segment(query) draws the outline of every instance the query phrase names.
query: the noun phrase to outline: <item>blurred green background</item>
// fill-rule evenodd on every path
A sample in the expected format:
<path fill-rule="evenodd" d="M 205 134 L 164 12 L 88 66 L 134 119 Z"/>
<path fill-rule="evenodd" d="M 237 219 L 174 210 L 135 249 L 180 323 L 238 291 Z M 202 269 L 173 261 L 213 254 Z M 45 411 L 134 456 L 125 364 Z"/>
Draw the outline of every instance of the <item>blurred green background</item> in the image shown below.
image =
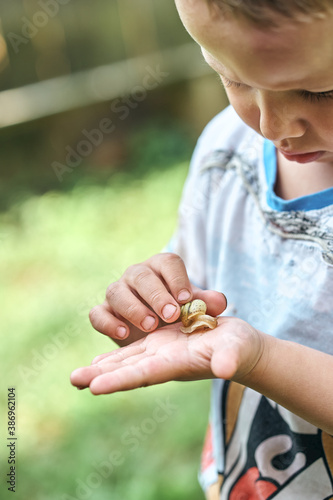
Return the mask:
<path fill-rule="evenodd" d="M 121 276 L 126 267 L 160 251 L 171 236 L 177 221 L 177 209 L 191 154 L 197 138 L 205 124 L 226 105 L 225 95 L 217 78 L 203 61 L 200 51 L 181 25 L 174 4 L 168 0 L 100 0 L 94 3 L 87 0 L 0 0 L 0 279 L 2 351 L 1 404 L 1 498 L 13 498 L 8 489 L 7 390 L 14 386 L 16 390 L 16 499 L 54 500 L 77 499 L 111 500 L 203 499 L 197 479 L 200 454 L 208 418 L 210 382 L 174 383 L 108 396 L 94 397 L 87 391 L 78 391 L 69 384 L 70 371 L 89 362 L 94 356 L 115 348 L 110 340 L 92 329 L 88 319 L 89 309 L 103 300 L 106 286 Z"/>

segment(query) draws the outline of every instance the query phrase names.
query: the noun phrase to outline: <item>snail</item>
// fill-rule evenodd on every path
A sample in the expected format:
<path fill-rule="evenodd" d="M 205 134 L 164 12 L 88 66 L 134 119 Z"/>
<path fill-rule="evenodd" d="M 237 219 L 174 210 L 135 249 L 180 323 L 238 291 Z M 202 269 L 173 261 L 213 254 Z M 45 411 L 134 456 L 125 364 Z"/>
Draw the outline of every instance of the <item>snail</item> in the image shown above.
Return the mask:
<path fill-rule="evenodd" d="M 191 333 L 197 330 L 202 329 L 214 329 L 217 325 L 217 319 L 213 317 L 206 314 L 207 307 L 205 302 L 199 299 L 196 299 L 181 306 L 180 318 L 182 322 L 183 326 L 180 327 L 180 330 L 184 333 Z"/>

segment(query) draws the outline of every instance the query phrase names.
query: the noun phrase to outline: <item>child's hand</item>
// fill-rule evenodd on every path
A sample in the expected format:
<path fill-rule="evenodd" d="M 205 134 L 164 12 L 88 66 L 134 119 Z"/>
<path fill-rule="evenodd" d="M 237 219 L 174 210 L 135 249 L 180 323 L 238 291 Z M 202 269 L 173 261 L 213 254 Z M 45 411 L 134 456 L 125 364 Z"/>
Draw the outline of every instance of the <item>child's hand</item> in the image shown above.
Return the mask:
<path fill-rule="evenodd" d="M 181 322 L 163 327 L 130 345 L 97 357 L 90 366 L 76 369 L 71 376 L 71 383 L 79 388 L 89 387 L 93 394 L 107 394 L 162 383 L 173 380 L 193 380 L 215 378 L 232 380 L 258 392 L 329 434 L 333 435 L 332 415 L 333 411 L 333 392 L 328 383 L 332 378 L 333 370 L 333 356 L 296 343 L 275 338 L 257 330 L 242 320 L 231 317 L 220 317 L 216 329 L 203 333 L 184 334 L 180 330 Z M 313 397 L 309 399 L 309 389 Z"/>
<path fill-rule="evenodd" d="M 93 308 L 90 312 L 90 321 L 96 330 L 116 340 L 127 340 L 122 344 L 128 344 L 146 335 L 159 327 L 177 320 L 180 314 L 180 305 L 185 303 L 195 298 L 199 298 L 205 301 L 208 307 L 207 314 L 214 316 L 221 314 L 226 306 L 226 300 L 223 294 L 214 291 L 202 290 L 191 285 L 183 261 L 179 256 L 169 253 L 162 253 L 154 256 L 142 263 L 129 267 L 118 281 L 113 283 L 108 287 L 104 303 Z"/>
<path fill-rule="evenodd" d="M 230 317 L 221 317 L 217 328 L 203 333 L 183 334 L 179 329 L 180 323 L 166 326 L 127 347 L 120 348 L 110 353 L 104 354 L 95 358 L 91 366 L 80 368 L 74 371 L 71 376 L 71 383 L 80 388 L 90 387 L 92 394 L 104 394 L 167 382 L 173 380 L 193 380 L 213 378 L 220 378 L 231 379 L 242 382 L 257 364 L 262 354 L 264 342 L 263 335 L 244 321 Z"/>

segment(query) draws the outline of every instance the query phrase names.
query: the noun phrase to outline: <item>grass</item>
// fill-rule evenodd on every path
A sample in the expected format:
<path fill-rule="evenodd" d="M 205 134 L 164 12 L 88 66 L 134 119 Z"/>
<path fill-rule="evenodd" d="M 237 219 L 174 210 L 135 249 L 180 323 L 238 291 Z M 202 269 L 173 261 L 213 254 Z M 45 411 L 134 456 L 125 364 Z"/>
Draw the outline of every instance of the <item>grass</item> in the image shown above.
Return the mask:
<path fill-rule="evenodd" d="M 128 265 L 139 262 L 160 251 L 169 239 L 176 223 L 177 208 L 187 169 L 186 163 L 171 166 L 160 171 L 152 170 L 140 178 L 118 173 L 102 185 L 82 181 L 66 192 L 51 191 L 41 196 L 31 196 L 0 215 L 0 281 L 2 349 L 3 353 L 0 402 L 5 414 L 7 390 L 11 385 L 16 387 L 17 442 L 16 499 L 52 500 L 81 499 L 107 500 L 202 499 L 202 494 L 197 482 L 197 472 L 209 405 L 209 382 L 173 383 L 110 396 L 94 397 L 87 391 L 78 391 L 69 384 L 69 375 L 74 368 L 88 364 L 94 356 L 113 348 L 112 341 L 91 329 L 87 311 L 102 300 L 108 283 L 119 278 Z M 7 475 L 6 426 L 2 425 L 2 469 Z M 0 498 L 12 498 L 3 479 Z"/>

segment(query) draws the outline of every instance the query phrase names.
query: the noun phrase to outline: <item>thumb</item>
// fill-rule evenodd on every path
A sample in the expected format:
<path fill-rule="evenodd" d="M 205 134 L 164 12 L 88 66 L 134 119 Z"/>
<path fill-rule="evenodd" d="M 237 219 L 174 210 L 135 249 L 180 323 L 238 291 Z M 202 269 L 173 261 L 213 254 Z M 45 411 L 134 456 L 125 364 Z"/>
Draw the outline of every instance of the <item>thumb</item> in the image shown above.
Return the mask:
<path fill-rule="evenodd" d="M 217 316 L 221 314 L 226 309 L 227 305 L 227 299 L 223 293 L 212 290 L 203 290 L 197 287 L 192 286 L 193 295 L 193 299 L 200 299 L 204 301 L 207 305 L 207 313 L 213 316 Z"/>
<path fill-rule="evenodd" d="M 211 368 L 213 373 L 215 377 L 227 380 L 231 379 L 236 373 L 239 367 L 238 350 L 238 346 L 231 342 L 230 345 L 221 346 L 213 351 L 213 354 L 211 360 Z"/>

